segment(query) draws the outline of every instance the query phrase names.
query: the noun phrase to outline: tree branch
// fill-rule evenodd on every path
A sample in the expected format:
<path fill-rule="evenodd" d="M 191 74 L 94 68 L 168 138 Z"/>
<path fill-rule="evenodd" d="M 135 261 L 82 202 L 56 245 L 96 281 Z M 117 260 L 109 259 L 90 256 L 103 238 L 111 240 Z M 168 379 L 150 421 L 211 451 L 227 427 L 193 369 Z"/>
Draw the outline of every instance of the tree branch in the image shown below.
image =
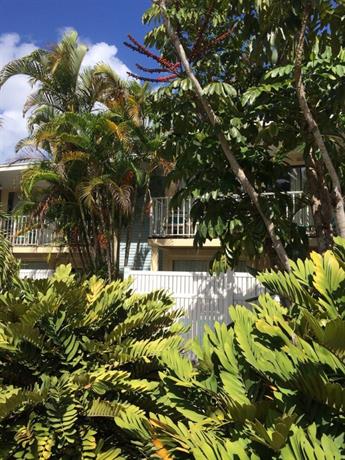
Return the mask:
<path fill-rule="evenodd" d="M 295 84 L 299 105 L 309 130 L 315 141 L 315 143 L 320 151 L 321 155 L 331 179 L 333 192 L 335 197 L 335 214 L 337 230 L 338 235 L 345 238 L 345 216 L 344 201 L 339 178 L 320 131 L 318 124 L 315 119 L 308 104 L 305 86 L 303 81 L 302 68 L 304 52 L 305 36 L 311 11 L 310 3 L 304 7 L 300 31 L 298 36 L 297 45 L 295 56 Z"/>

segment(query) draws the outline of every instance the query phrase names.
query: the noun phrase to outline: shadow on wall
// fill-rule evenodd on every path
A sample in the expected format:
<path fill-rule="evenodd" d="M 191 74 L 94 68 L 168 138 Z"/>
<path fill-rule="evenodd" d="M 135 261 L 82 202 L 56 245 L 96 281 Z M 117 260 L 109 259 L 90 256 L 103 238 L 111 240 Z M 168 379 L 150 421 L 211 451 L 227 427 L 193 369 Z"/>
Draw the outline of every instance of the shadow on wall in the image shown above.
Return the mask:
<path fill-rule="evenodd" d="M 142 270 L 148 266 L 149 269 L 151 258 L 151 249 L 148 244 L 140 244 L 139 250 L 136 250 L 133 262 L 133 269 L 136 270 Z"/>
<path fill-rule="evenodd" d="M 127 267 L 132 270 L 150 270 L 151 262 L 151 249 L 147 242 L 132 242 L 130 246 L 128 261 Z M 126 247 L 126 243 L 121 242 L 120 251 L 120 270 L 123 271 L 124 267 Z"/>

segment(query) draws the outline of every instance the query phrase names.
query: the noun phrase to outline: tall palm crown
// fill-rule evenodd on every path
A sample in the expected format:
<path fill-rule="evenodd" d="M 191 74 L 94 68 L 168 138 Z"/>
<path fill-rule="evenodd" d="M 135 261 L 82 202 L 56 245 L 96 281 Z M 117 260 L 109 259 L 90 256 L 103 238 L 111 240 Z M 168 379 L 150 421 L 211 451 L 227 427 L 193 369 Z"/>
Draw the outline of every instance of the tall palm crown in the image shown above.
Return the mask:
<path fill-rule="evenodd" d="M 6 65 L 0 73 L 0 88 L 10 78 L 16 75 L 27 75 L 35 89 L 28 99 L 24 107 L 24 113 L 31 109 L 33 110 L 33 115 L 45 113 L 49 118 L 57 113 L 70 112 L 90 112 L 104 90 L 105 80 L 93 69 L 82 65 L 88 48 L 78 40 L 78 34 L 73 30 L 64 35 L 61 41 L 50 50 L 42 49 L 35 50 L 29 55 L 11 62 Z M 119 77 L 112 81 L 119 86 L 107 87 L 108 94 L 114 97 L 119 91 L 121 81 Z"/>

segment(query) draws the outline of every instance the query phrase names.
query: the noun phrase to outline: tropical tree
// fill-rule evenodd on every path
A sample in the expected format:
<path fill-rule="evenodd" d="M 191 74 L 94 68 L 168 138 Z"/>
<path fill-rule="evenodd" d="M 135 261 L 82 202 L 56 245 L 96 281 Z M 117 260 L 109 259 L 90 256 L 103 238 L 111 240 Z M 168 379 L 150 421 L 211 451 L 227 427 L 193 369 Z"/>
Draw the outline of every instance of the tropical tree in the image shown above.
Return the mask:
<path fill-rule="evenodd" d="M 216 110 L 218 119 L 235 155 L 251 184 L 259 194 L 261 210 L 272 219 L 279 239 L 283 241 L 286 251 L 288 244 L 294 240 L 302 241 L 306 239 L 291 221 L 291 213 L 286 220 L 286 207 L 292 208 L 286 195 L 287 207 L 279 205 L 281 218 L 277 221 L 270 208 L 272 200 L 263 197 L 262 192 L 275 192 L 275 180 L 282 169 L 282 157 L 276 162 L 272 161 L 272 149 L 260 144 L 259 138 L 258 115 L 242 109 L 241 97 L 245 88 L 254 78 L 245 62 L 246 48 L 240 44 L 242 31 L 234 35 L 235 15 L 226 32 L 223 25 L 231 15 L 230 6 L 206 2 L 204 6 L 179 3 L 177 10 L 171 3 L 171 14 L 180 31 L 186 31 L 183 41 L 187 40 L 188 53 L 197 75 L 204 88 L 203 96 Z M 224 223 L 197 234 L 199 244 L 211 235 L 218 236 L 224 228 L 238 227 L 240 216 L 249 216 L 252 224 L 248 225 L 248 221 L 242 220 L 243 235 L 236 234 L 237 248 L 233 247 L 231 239 L 227 241 L 232 264 L 241 256 L 261 253 L 274 246 L 256 205 L 248 195 L 241 181 L 237 180 L 225 157 L 221 155 L 220 143 L 215 129 L 206 122 L 201 107 L 194 94 L 190 80 L 185 78 L 178 60 L 173 73 L 171 63 L 175 61 L 175 53 L 170 41 L 164 34 L 165 29 L 161 25 L 146 36 L 146 44 L 161 49 L 164 57 L 155 56 L 132 38 L 131 47 L 158 61 L 161 67 L 160 72 L 168 72 L 170 62 L 170 73 L 165 77 L 157 77 L 157 81 L 175 80 L 168 87 L 164 87 L 155 94 L 154 112 L 157 116 L 157 123 L 166 131 L 165 152 L 176 161 L 176 167 L 171 176 L 172 180 L 182 177 L 187 185 L 185 191 L 195 198 L 201 197 L 204 204 L 208 197 L 218 195 L 223 201 L 230 196 L 226 210 L 233 209 L 230 205 L 235 194 L 244 199 L 240 212 L 231 215 L 219 214 L 216 218 Z M 159 7 L 153 6 L 143 18 L 148 22 L 161 16 Z M 280 263 L 276 251 L 271 249 L 269 253 L 272 264 Z M 199 207 L 193 211 L 198 223 L 204 220 Z M 212 227 L 210 218 L 201 229 Z M 280 222 L 285 219 L 286 224 L 283 229 Z M 214 209 L 213 200 L 208 209 Z M 294 238 L 289 240 L 289 234 L 295 234 Z M 160 69 L 143 69 L 152 72 Z M 224 232 L 223 243 L 227 238 Z M 216 77 L 220 81 L 212 82 Z"/>
<path fill-rule="evenodd" d="M 332 245 L 333 217 L 341 212 L 328 168 L 301 112 L 296 92 L 294 71 L 296 62 L 297 35 L 300 30 L 304 1 L 298 6 L 280 2 L 184 2 L 168 2 L 165 12 L 182 46 L 196 76 L 204 89 L 203 96 L 212 105 L 234 153 L 260 197 L 262 210 L 271 217 L 289 255 L 294 241 L 306 241 L 299 228 L 291 228 L 291 211 L 286 216 L 286 207 L 273 209 L 274 200 L 267 200 L 261 193 L 279 191 L 275 183 L 284 165 L 291 163 L 296 156 L 303 156 L 307 169 L 307 196 L 294 208 L 297 213 L 302 205 L 311 204 L 319 250 L 323 251 Z M 156 55 L 133 39 L 128 45 L 159 63 L 159 69 L 140 69 L 154 75 L 136 77 L 145 79 L 171 83 L 160 90 L 156 96 L 156 112 L 167 133 L 167 151 L 175 152 L 175 158 L 180 161 L 180 170 L 186 171 L 185 180 L 197 197 L 205 184 L 202 175 L 206 175 L 209 184 L 216 183 L 218 174 L 222 176 L 222 188 L 211 186 L 210 192 L 221 199 L 219 210 L 227 195 L 236 189 L 236 182 L 225 161 L 220 160 L 220 150 L 216 132 L 207 125 L 201 104 L 197 102 L 191 78 L 183 79 L 186 75 L 172 36 L 167 34 L 160 2 L 155 2 L 144 17 L 145 22 L 159 21 L 146 38 L 146 45 L 160 50 L 163 57 Z M 338 179 L 342 179 L 340 155 L 341 147 L 334 148 L 335 138 L 341 139 L 340 121 L 343 108 L 341 59 L 344 40 L 340 24 L 344 11 L 341 2 L 312 3 L 313 12 L 309 16 L 310 24 L 305 34 L 305 57 L 303 64 L 312 111 L 319 121 L 319 125 L 326 126 L 323 137 L 331 159 L 338 171 Z M 245 229 L 241 238 L 249 241 L 251 246 L 265 253 L 271 244 L 257 244 L 265 238 L 243 219 L 239 218 Z M 248 199 L 245 215 L 250 214 L 259 227 L 259 213 Z M 223 243 L 227 240 L 231 255 L 239 249 L 233 247 L 234 238 L 227 239 L 224 234 Z M 237 221 L 239 213 L 235 213 L 225 221 Z M 265 94 L 264 98 L 255 99 L 255 93 Z M 213 225 L 210 231 L 218 234 L 220 230 Z M 322 86 L 315 85 L 315 78 L 323 81 Z M 237 194 L 243 194 L 244 189 L 237 186 Z M 317 68 L 312 68 L 318 55 L 319 59 Z M 207 197 L 205 192 L 201 197 L 205 204 Z M 341 234 L 341 226 L 337 224 L 337 233 Z M 329 55 L 327 64 L 324 57 L 327 51 Z M 198 215 L 198 222 L 202 221 L 203 215 Z M 212 212 L 213 200 L 209 208 Z"/>
<path fill-rule="evenodd" d="M 26 75 L 33 86 L 34 90 L 27 100 L 24 109 L 24 113 L 30 111 L 31 115 L 30 125 L 40 124 L 59 114 L 67 112 L 90 112 L 95 108 L 95 104 L 107 90 L 108 97 L 115 97 L 122 93 L 121 78 L 112 79 L 112 86 L 106 84 L 93 68 L 83 65 L 84 58 L 88 50 L 87 46 L 79 42 L 78 35 L 75 31 L 65 32 L 60 42 L 50 49 L 38 49 L 26 56 L 10 62 L 4 66 L 0 73 L 0 87 L 4 86 L 7 80 L 17 75 Z"/>
<path fill-rule="evenodd" d="M 132 174 L 135 158 L 122 149 L 122 145 L 114 131 L 120 136 L 119 132 L 121 128 L 105 114 L 84 114 L 64 113 L 34 132 L 32 136 L 38 146 L 48 141 L 54 156 L 53 161 L 46 161 L 32 167 L 23 175 L 22 188 L 26 200 L 23 204 L 25 210 L 30 210 L 42 219 L 55 220 L 58 228 L 66 238 L 71 254 L 77 250 L 84 271 L 97 272 L 105 268 L 109 280 L 118 275 L 119 248 L 122 227 L 130 217 L 132 202 Z M 42 188 L 42 180 L 45 184 Z"/>
<path fill-rule="evenodd" d="M 163 23 L 152 31 L 148 36 L 148 42 L 154 43 L 158 48 L 162 49 L 165 56 L 156 56 L 131 37 L 131 48 L 152 58 L 160 64 L 160 69 L 140 69 L 153 73 L 159 71 L 169 73 L 164 77 L 158 77 L 156 81 L 164 82 L 175 80 L 176 88 L 182 84 L 190 90 L 202 119 L 208 124 L 217 140 L 218 146 L 223 152 L 232 172 L 249 198 L 264 225 L 280 264 L 284 269 L 289 270 L 289 263 L 287 254 L 273 221 L 264 211 L 258 193 L 239 162 L 230 142 L 227 129 L 223 126 L 221 118 L 217 114 L 207 95 L 214 93 L 218 85 L 220 91 L 229 96 L 234 93 L 234 89 L 230 83 L 224 81 L 220 83 L 213 83 L 195 70 L 193 64 L 196 69 L 207 53 L 229 36 L 233 30 L 227 31 L 217 35 L 213 33 L 209 36 L 209 27 L 212 21 L 226 21 L 227 9 L 223 4 L 219 7 L 212 3 L 201 12 L 194 9 L 190 10 L 190 6 L 172 3 L 167 8 L 166 1 L 153 1 L 153 5 L 146 15 L 148 21 L 159 18 Z M 192 20 L 192 27 L 187 25 Z M 188 77 L 183 81 L 184 76 Z M 181 33 L 183 29 L 183 39 Z"/>
<path fill-rule="evenodd" d="M 112 125 L 114 133 L 120 138 L 125 145 L 125 150 L 131 153 L 132 159 L 133 172 L 132 217 L 140 207 L 140 228 L 144 226 L 145 211 L 149 206 L 151 193 L 150 186 L 152 176 L 156 174 L 165 175 L 164 162 L 159 154 L 162 144 L 162 136 L 160 131 L 153 123 L 154 116 L 153 107 L 150 101 L 151 89 L 148 83 L 139 84 L 134 78 L 126 83 L 126 92 L 121 96 L 114 98 L 105 92 L 102 97 L 101 101 L 111 113 L 114 124 Z M 102 76 L 110 87 L 117 84 L 117 76 L 113 69 L 106 65 L 99 64 L 96 69 L 97 73 Z M 127 226 L 124 265 L 128 265 L 133 220 L 130 219 Z M 139 254 L 140 244 L 140 236 L 137 245 L 136 253 Z"/>
<path fill-rule="evenodd" d="M 296 9 L 288 2 L 277 8 L 278 2 L 267 2 L 257 6 L 257 20 L 260 30 L 255 39 L 262 50 L 271 50 L 271 57 L 264 51 L 259 59 L 264 60 L 268 58 L 270 75 L 278 77 L 271 88 L 278 92 L 282 87 L 279 82 L 285 75 L 283 88 L 292 87 L 295 91 L 295 98 L 298 105 L 297 119 L 305 146 L 305 161 L 311 171 L 309 182 L 313 182 L 312 174 L 317 177 L 318 186 L 313 187 L 315 195 L 313 199 L 318 215 L 316 221 L 324 220 L 319 226 L 330 227 L 326 208 L 333 207 L 337 233 L 344 237 L 345 214 L 341 180 L 342 176 L 337 170 L 339 166 L 337 155 L 334 154 L 334 139 L 329 137 L 330 132 L 339 138 L 339 116 L 343 110 L 343 71 L 341 61 L 343 60 L 344 38 L 342 31 L 341 22 L 345 14 L 344 3 L 327 1 L 321 2 L 308 1 L 300 3 Z M 313 70 L 314 78 L 323 80 L 323 84 L 319 87 L 309 77 Z M 322 201 L 323 213 L 317 203 L 318 199 Z M 328 101 L 327 107 L 322 104 L 323 99 Z M 327 194 L 327 188 L 332 195 L 332 201 Z M 317 188 L 325 192 L 318 195 Z M 330 237 L 325 235 L 326 245 Z M 325 174 L 327 176 L 326 185 L 324 179 Z M 337 93 L 337 100 L 333 98 Z"/>
<path fill-rule="evenodd" d="M 127 441 L 127 434 L 113 422 L 115 417 L 122 412 L 139 416 L 145 414 L 155 403 L 151 396 L 158 385 L 159 357 L 165 350 L 180 349 L 182 340 L 179 334 L 185 329 L 175 321 L 180 317 L 180 312 L 172 309 L 172 300 L 164 293 L 159 291 L 144 295 L 134 294 L 129 289 L 130 282 L 114 282 L 107 285 L 103 279 L 94 277 L 79 282 L 71 272 L 71 266 L 60 266 L 50 279 L 37 281 L 23 280 L 9 291 L 0 293 L 0 455 L 2 459 L 21 458 L 51 459 L 56 458 L 73 459 L 92 458 L 100 460 L 112 459 L 139 458 L 138 449 Z"/>

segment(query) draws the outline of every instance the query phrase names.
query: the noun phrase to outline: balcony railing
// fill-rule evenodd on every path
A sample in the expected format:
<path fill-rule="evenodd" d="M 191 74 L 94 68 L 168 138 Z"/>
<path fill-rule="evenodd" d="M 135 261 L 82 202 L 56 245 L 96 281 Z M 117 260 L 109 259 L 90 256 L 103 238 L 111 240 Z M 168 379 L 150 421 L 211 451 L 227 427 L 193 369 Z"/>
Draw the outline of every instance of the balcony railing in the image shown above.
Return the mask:
<path fill-rule="evenodd" d="M 171 208 L 171 197 L 160 197 L 158 198 L 153 198 L 150 226 L 150 236 L 160 238 L 193 238 L 196 230 L 190 215 L 193 199 L 184 200 L 179 207 Z M 303 197 L 303 192 L 299 191 L 285 192 L 291 196 L 291 206 L 286 208 L 286 214 L 288 218 L 290 215 L 293 221 L 300 226 L 306 227 L 312 229 L 312 216 L 310 206 L 304 206 L 301 209 L 301 201 Z M 275 194 L 266 193 L 267 198 Z"/>
<path fill-rule="evenodd" d="M 43 222 L 40 221 L 27 216 L 12 216 L 0 219 L 0 231 L 3 233 L 13 246 L 51 246 L 57 244 L 59 239 L 53 223 Z"/>
<path fill-rule="evenodd" d="M 186 238 L 193 238 L 195 233 L 195 228 L 190 215 L 192 204 L 192 199 L 185 199 L 180 206 L 176 208 L 171 208 L 171 197 L 161 197 L 159 198 L 153 198 L 151 219 L 150 224 L 150 236 L 155 237 L 160 237 L 164 238 L 169 237 L 177 238 L 181 237 Z"/>

